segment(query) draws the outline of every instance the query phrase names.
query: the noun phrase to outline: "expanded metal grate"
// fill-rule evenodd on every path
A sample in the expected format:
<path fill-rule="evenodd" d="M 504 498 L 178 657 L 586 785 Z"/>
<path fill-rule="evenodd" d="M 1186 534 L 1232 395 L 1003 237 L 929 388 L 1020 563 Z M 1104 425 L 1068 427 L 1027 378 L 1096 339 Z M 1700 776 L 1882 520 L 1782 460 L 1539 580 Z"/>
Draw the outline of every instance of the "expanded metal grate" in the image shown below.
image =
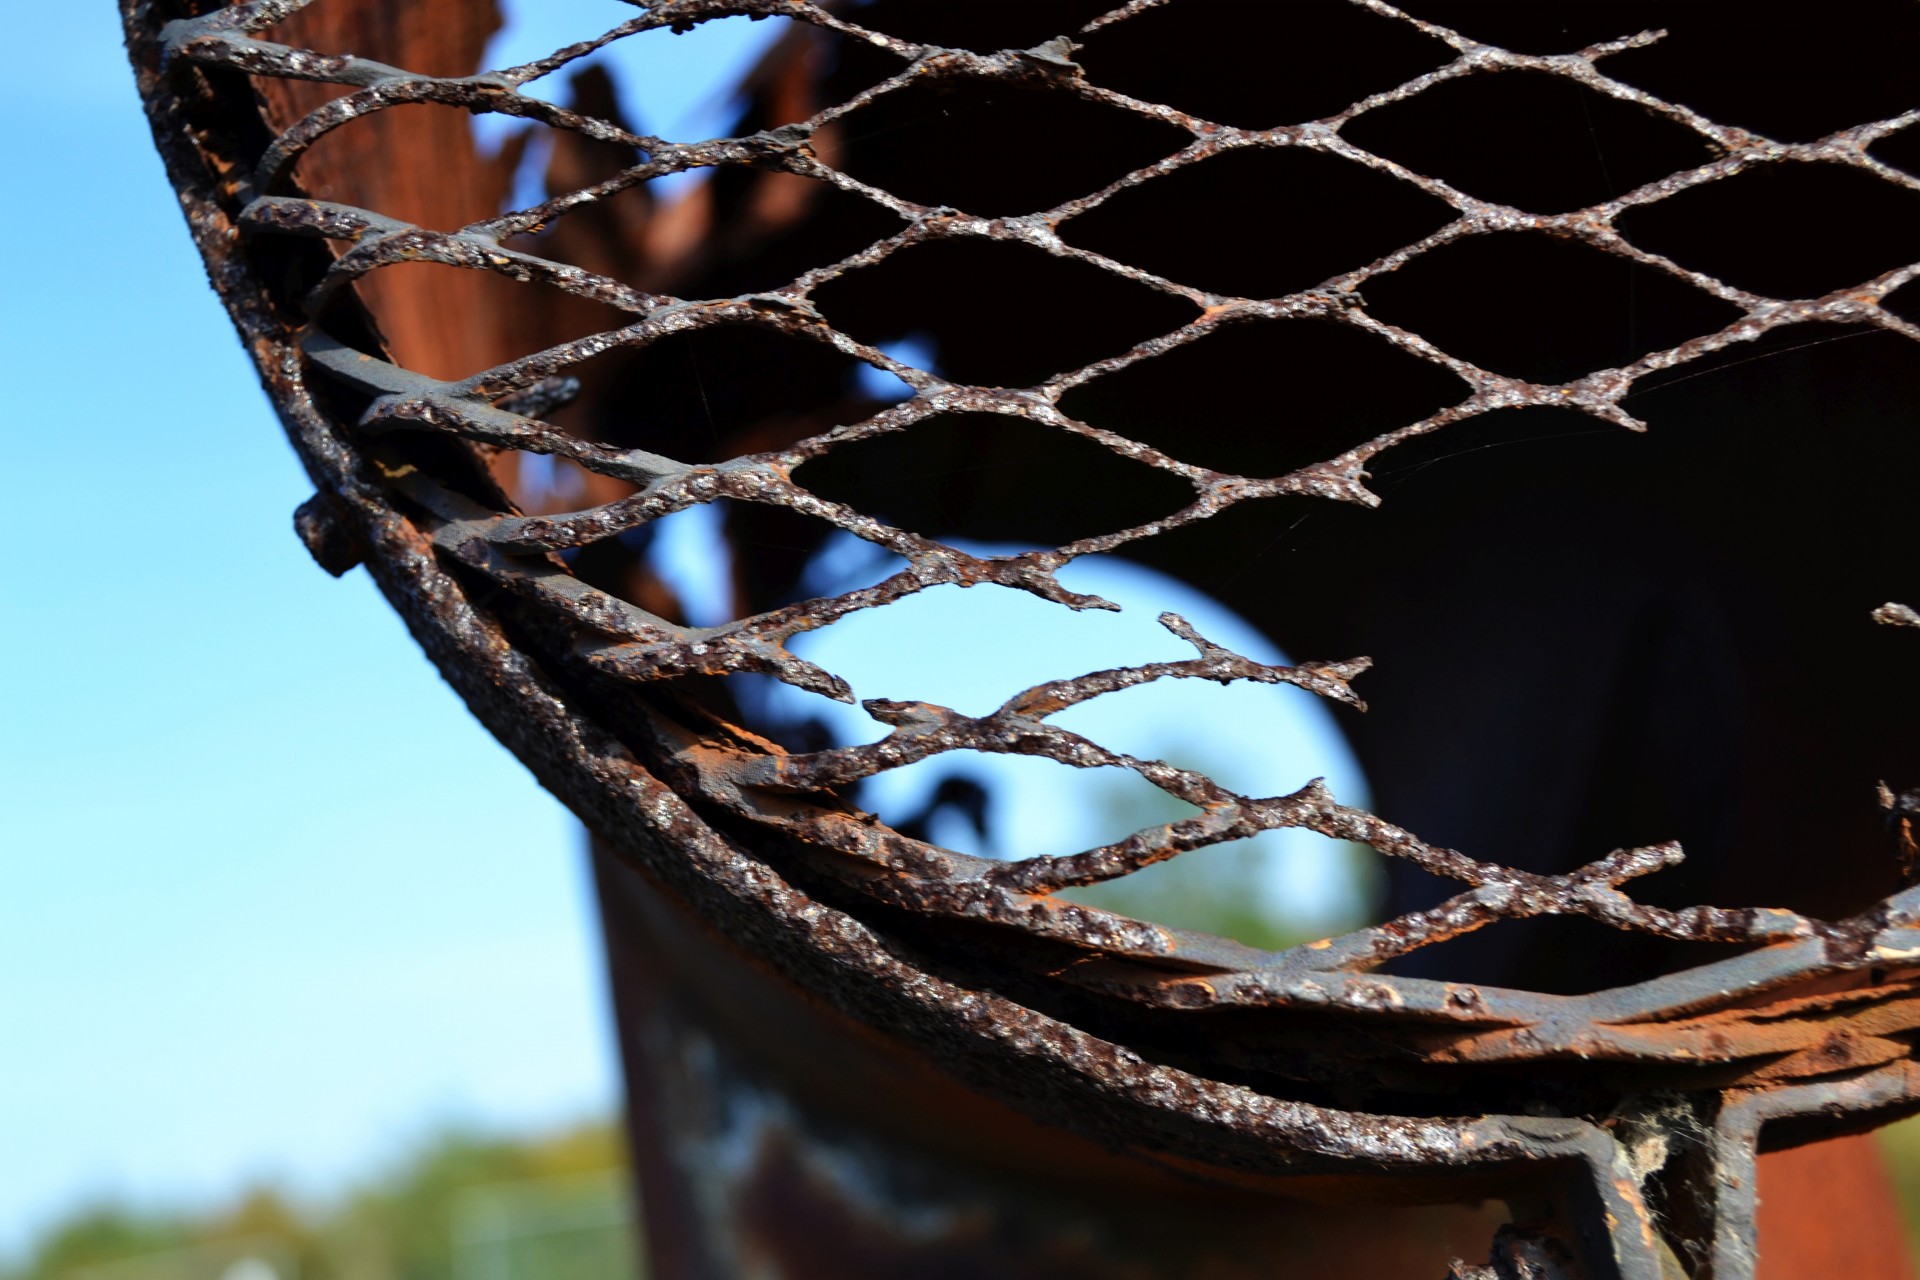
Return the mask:
<path fill-rule="evenodd" d="M 1051 722 L 1065 708 L 1162 679 L 1285 683 L 1357 708 L 1366 658 L 1267 666 L 1225 650 L 1173 613 L 1160 619 L 1194 656 L 1074 675 L 1015 692 L 986 716 L 910 700 L 865 703 L 894 732 L 878 743 L 789 752 L 672 696 L 685 677 L 755 673 L 846 702 L 856 691 L 788 648 L 794 637 L 942 584 L 1010 587 L 1071 610 L 1114 607 L 1061 585 L 1060 569 L 1283 496 L 1373 508 L 1368 470 L 1395 447 L 1515 407 L 1570 409 L 1610 428 L 1644 429 L 1623 401 L 1640 381 L 1796 326 L 1846 323 L 1920 340 L 1920 327 L 1883 304 L 1920 272 L 1900 261 L 1816 297 L 1767 297 L 1635 245 L 1619 219 L 1754 170 L 1819 164 L 1915 193 L 1920 182 L 1868 148 L 1920 122 L 1920 109 L 1794 142 L 1765 138 L 1609 76 L 1604 59 L 1659 42 L 1656 30 L 1553 55 L 1510 52 L 1372 0 L 1355 6 L 1450 48 L 1445 65 L 1360 97 L 1334 115 L 1272 129 L 1231 126 L 1103 87 L 1075 61 L 1077 41 L 1179 0 L 1136 0 L 1035 47 L 985 52 L 917 43 L 862 26 L 861 11 L 782 0 L 669 0 L 539 61 L 476 76 L 440 77 L 266 38 L 306 0 L 259 0 L 205 13 L 126 0 L 129 38 L 159 142 L 210 270 L 321 493 L 300 513 L 303 536 L 334 572 L 363 561 L 482 720 L 598 833 L 675 888 L 734 939 L 991 1090 L 1098 1136 L 1238 1171 L 1384 1178 L 1583 1161 L 1592 1176 L 1586 1263 L 1549 1259 L 1540 1240 L 1512 1236 L 1502 1268 L 1584 1266 L 1633 1278 L 1660 1276 L 1663 1255 L 1722 1278 L 1753 1273 L 1753 1156 L 1765 1122 L 1837 1114 L 1861 1125 L 1920 1105 L 1910 1039 L 1919 1022 L 1920 889 L 1833 922 L 1775 908 L 1653 907 L 1623 886 L 1682 860 L 1677 843 L 1613 850 L 1564 875 L 1519 870 L 1436 845 L 1311 783 L 1279 795 L 1241 795 L 1200 773 L 1110 749 Z M 1338 327 L 1458 378 L 1460 399 L 1277 476 L 1218 471 L 1062 411 L 1069 393 L 1239 326 L 1308 320 Z M 1449 208 L 1438 230 L 1277 298 L 1214 293 L 1074 244 L 1073 220 L 1233 151 L 1331 156 Z M 1190 306 L 1194 317 L 1121 351 L 1016 387 L 962 384 L 849 336 L 816 301 L 822 288 L 938 241 L 1011 242 Z M 980 556 L 813 492 L 796 474 L 809 463 L 958 413 L 995 415 L 1078 438 L 1183 485 L 1187 503 L 1159 518 L 1018 555 Z M 1374 313 L 1363 290 L 1450 245 L 1516 233 L 1581 245 L 1723 303 L 1732 317 L 1618 364 L 1545 383 L 1490 370 Z M 995 216 L 904 199 L 826 162 L 815 140 L 888 96 L 970 82 L 1062 97 L 1181 131 L 1191 140 L 1168 156 L 1043 210 Z M 570 396 L 569 374 L 603 354 L 722 327 L 754 329 L 821 346 L 898 378 L 913 394 L 850 423 L 709 463 L 583 437 L 546 421 Z M 1354 143 L 1349 125 L 1467 78 L 1514 71 L 1563 80 L 1685 130 L 1711 157 L 1572 212 L 1541 214 L 1484 199 Z M 787 174 L 829 187 L 891 218 L 891 234 L 774 287 L 722 297 L 676 297 L 539 255 L 525 238 L 657 177 L 728 168 Z M 801 121 L 734 138 L 675 143 L 529 95 L 527 87 L 630 35 L 733 15 L 784 16 L 896 61 L 894 73 Z M 1056 897 L 1203 848 L 1284 827 L 1355 842 L 1461 886 L 1442 904 L 1314 943 L 1273 952 L 1112 914 Z M 334 129 L 420 102 L 505 114 L 636 150 L 644 159 L 607 179 L 447 232 L 301 193 L 295 166 Z M 901 557 L 906 566 L 877 584 L 707 627 L 684 626 L 583 581 L 564 556 L 721 499 L 800 512 Z M 1073 768 L 1125 768 L 1200 812 L 1095 849 L 1006 863 L 963 855 L 893 832 L 844 798 L 863 779 L 956 750 L 1039 756 Z M 448 381 L 390 361 L 349 299 L 353 286 L 385 268 L 423 262 L 490 273 L 627 312 L 628 322 Z M 1735 944 L 1728 958 L 1593 995 L 1555 995 L 1378 972 L 1386 963 L 1476 929 L 1560 915 L 1686 942 Z M 573 512 L 523 515 L 495 487 L 482 446 L 561 458 L 632 492 Z M 1177 1067 L 1128 1042 L 1129 1017 L 1195 1019 L 1229 1008 L 1260 1011 L 1278 1048 L 1255 1049 L 1196 1020 Z M 1323 1075 L 1422 1079 L 1430 1114 L 1376 1114 L 1287 1097 Z M 347 91 L 273 134 L 241 77 L 317 80 Z M 1521 1115 L 1515 1065 L 1580 1075 L 1590 1105 L 1574 1115 Z M 1911 796 L 1883 798 L 1911 859 Z M 1873 616 L 1891 626 L 1920 626 L 1912 609 L 1889 603 Z M 957 932 L 914 932 L 913 920 L 950 921 Z M 1097 1037 L 1073 1019 L 1097 1007 Z"/>

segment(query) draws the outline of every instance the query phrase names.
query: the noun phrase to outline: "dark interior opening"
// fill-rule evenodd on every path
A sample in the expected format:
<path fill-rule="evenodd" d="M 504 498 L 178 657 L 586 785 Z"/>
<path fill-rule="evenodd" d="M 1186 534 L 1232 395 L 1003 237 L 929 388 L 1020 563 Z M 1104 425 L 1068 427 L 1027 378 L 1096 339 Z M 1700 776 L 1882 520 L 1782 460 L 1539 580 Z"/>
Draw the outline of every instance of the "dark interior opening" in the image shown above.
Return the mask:
<path fill-rule="evenodd" d="M 1335 275 L 1361 267 L 1446 225 L 1455 215 L 1443 203 L 1406 184 L 1349 161 L 1317 152 L 1291 148 L 1232 150 L 1123 191 L 1062 225 L 1062 236 L 1071 243 L 1192 287 L 1230 296 L 1269 298 L 1308 288 Z"/>
<path fill-rule="evenodd" d="M 1342 128 L 1343 137 L 1424 175 L 1437 178 L 1474 197 L 1541 213 L 1557 213 L 1594 205 L 1713 158 L 1704 140 L 1681 124 L 1557 76 L 1523 72 L 1465 77 L 1436 85 L 1411 98 L 1367 112 Z"/>
<path fill-rule="evenodd" d="M 1011 415 L 973 413 L 936 416 L 896 432 L 842 445 L 797 469 L 795 479 L 816 493 L 919 532 L 990 542 L 1015 542 L 1050 546 L 1131 527 L 1171 514 L 1194 500 L 1193 488 L 1179 477 L 1126 458 L 1087 437 Z M 1022 496 L 1045 492 L 1044 502 Z"/>
<path fill-rule="evenodd" d="M 1468 387 L 1449 370 L 1353 328 L 1323 321 L 1228 325 L 1203 338 L 1073 388 L 1061 398 L 1061 408 L 1071 416 L 1154 447 L 1183 462 L 1252 477 L 1279 476 L 1362 443 L 1377 434 L 1423 418 L 1466 397 Z"/>
<path fill-rule="evenodd" d="M 968 238 L 939 240 L 898 250 L 877 265 L 859 269 L 821 286 L 814 298 L 829 321 L 855 338 L 876 346 L 914 334 L 932 334 L 938 374 L 955 381 L 990 386 L 1025 387 L 1126 350 L 1197 318 L 1194 304 L 1081 262 L 1018 244 Z"/>
<path fill-rule="evenodd" d="M 596 439 L 661 453 L 687 463 L 711 462 L 784 444 L 790 432 L 781 425 L 800 413 L 816 429 L 857 421 L 872 412 L 876 405 L 857 394 L 858 361 L 822 343 L 754 326 L 729 324 L 667 335 L 640 349 L 618 353 L 606 360 L 609 388 L 605 395 L 571 409 L 577 428 Z"/>
<path fill-rule="evenodd" d="M 1191 139 L 1182 129 L 1120 109 L 1042 87 L 949 79 L 923 80 L 907 89 L 884 95 L 844 119 L 842 170 L 907 200 L 989 216 L 1030 214 L 1094 192 L 1127 173 L 1183 148 Z"/>
<path fill-rule="evenodd" d="M 1492 371 L 1547 384 L 1570 380 L 1597 369 L 1626 365 L 1637 357 L 1722 328 L 1740 317 L 1740 309 L 1653 268 L 1576 243 L 1514 232 L 1463 239 L 1428 252 L 1392 274 L 1366 283 L 1361 290 L 1371 315 L 1418 334 L 1443 350 Z"/>
<path fill-rule="evenodd" d="M 1340 0 L 1299 0 L 1289 4 L 1250 5 L 1230 0 L 1183 0 L 1145 11 L 1086 36 L 1084 50 L 1076 56 L 1096 82 L 1145 102 L 1162 103 L 1218 123 L 1258 129 L 1327 118 L 1367 95 L 1392 88 L 1451 61 L 1454 53 L 1446 44 L 1411 27 Z"/>
<path fill-rule="evenodd" d="M 1814 297 L 1867 279 L 1920 257 L 1920 194 L 1854 169 L 1828 164 L 1781 164 L 1756 168 L 1623 214 L 1618 226 L 1635 244 L 1741 288 L 1780 298 Z"/>

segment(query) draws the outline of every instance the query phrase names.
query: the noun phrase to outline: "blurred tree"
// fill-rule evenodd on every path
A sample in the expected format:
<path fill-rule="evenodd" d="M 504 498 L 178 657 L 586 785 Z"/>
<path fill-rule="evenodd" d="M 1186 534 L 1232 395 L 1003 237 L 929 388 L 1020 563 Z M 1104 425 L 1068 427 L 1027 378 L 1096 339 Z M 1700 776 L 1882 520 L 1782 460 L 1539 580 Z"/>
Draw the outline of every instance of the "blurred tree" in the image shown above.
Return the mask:
<path fill-rule="evenodd" d="M 507 1255 L 512 1233 L 498 1233 L 499 1260 L 457 1256 L 455 1218 L 477 1191 L 512 1188 L 516 1196 L 493 1198 L 508 1206 L 535 1187 L 550 1220 L 583 1226 L 558 1243 L 575 1272 L 605 1277 L 630 1273 L 634 1256 L 627 1214 L 608 1218 L 604 1205 L 626 1206 L 626 1156 L 618 1123 L 602 1121 L 531 1139 L 493 1137 L 455 1131 L 436 1136 L 389 1173 L 315 1207 L 304 1207 L 269 1187 L 251 1189 L 230 1205 L 199 1214 L 144 1210 L 113 1204 L 90 1205 L 49 1230 L 18 1269 L 0 1271 L 2 1280 L 268 1280 L 448 1280 L 478 1272 L 502 1280 L 549 1276 L 538 1251 L 520 1248 Z M 566 1211 L 575 1201 L 591 1212 L 568 1217 Z M 241 1264 L 248 1258 L 264 1259 L 248 1269 Z"/>
<path fill-rule="evenodd" d="M 22 1270 L 8 1274 L 7 1280 L 51 1280 L 87 1266 L 178 1248 L 192 1243 L 195 1232 L 189 1218 L 137 1212 L 122 1206 L 102 1204 L 84 1208 L 51 1229 L 34 1251 L 30 1263 Z"/>

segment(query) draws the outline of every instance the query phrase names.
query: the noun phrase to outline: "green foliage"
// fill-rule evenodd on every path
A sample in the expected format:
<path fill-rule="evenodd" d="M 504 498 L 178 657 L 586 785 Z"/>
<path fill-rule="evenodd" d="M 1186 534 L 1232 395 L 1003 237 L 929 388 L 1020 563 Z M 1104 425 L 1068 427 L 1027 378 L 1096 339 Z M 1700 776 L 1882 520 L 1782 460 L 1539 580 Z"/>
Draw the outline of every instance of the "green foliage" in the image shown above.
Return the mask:
<path fill-rule="evenodd" d="M 272 1189 L 257 1188 L 230 1205 L 199 1215 L 146 1211 L 115 1205 L 92 1205 L 50 1229 L 19 1268 L 0 1271 L 0 1280 L 222 1280 L 222 1276 L 262 1273 L 229 1270 L 243 1258 L 262 1258 L 282 1280 L 519 1280 L 556 1274 L 548 1255 L 568 1274 L 611 1276 L 633 1268 L 624 1150 L 617 1126 L 603 1122 L 528 1141 L 455 1132 L 440 1135 L 392 1171 L 319 1208 L 302 1208 Z M 539 1216 L 538 1240 L 519 1240 L 530 1205 Z M 462 1221 L 481 1227 L 464 1242 L 458 1229 Z"/>
<path fill-rule="evenodd" d="M 1893 1183 L 1894 1190 L 1916 1259 L 1920 1257 L 1920 1117 L 1915 1117 L 1886 1127 L 1879 1131 L 1881 1150 Z"/>
<path fill-rule="evenodd" d="M 193 1244 L 195 1231 L 190 1220 L 159 1215 L 142 1215 L 113 1205 L 98 1205 L 82 1210 L 52 1230 L 37 1249 L 31 1267 L 9 1276 L 9 1280 L 49 1280 L 86 1266 Z"/>
<path fill-rule="evenodd" d="M 1113 882 L 1062 890 L 1060 897 L 1163 925 L 1201 931 L 1266 949 L 1279 949 L 1363 924 L 1366 920 L 1311 918 L 1273 901 L 1268 891 L 1276 858 L 1285 855 L 1267 839 L 1241 840 L 1191 851 Z M 1104 812 L 1134 830 L 1193 817 L 1197 810 L 1165 793 L 1116 784 L 1100 799 Z M 1378 856 L 1361 846 L 1342 843 L 1345 868 L 1360 901 L 1369 902 L 1380 895 Z M 1160 757 L 1183 768 L 1215 776 L 1221 771 L 1209 768 L 1205 751 L 1186 744 L 1170 744 Z"/>

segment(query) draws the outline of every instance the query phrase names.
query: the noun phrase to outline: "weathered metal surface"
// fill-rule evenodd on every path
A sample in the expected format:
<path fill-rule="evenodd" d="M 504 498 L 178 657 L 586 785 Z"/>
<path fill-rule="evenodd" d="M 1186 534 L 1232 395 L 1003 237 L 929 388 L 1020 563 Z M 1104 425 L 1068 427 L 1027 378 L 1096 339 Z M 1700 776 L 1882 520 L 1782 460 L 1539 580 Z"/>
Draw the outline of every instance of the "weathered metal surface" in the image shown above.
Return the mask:
<path fill-rule="evenodd" d="M 798 0 L 672 0 L 539 62 L 475 76 L 439 77 L 267 38 L 304 0 L 260 0 L 196 15 L 188 4 L 123 0 L 130 46 L 159 144 L 202 253 L 321 496 L 301 509 L 300 534 L 331 573 L 363 561 L 477 715 L 603 838 L 730 939 L 978 1088 L 1112 1145 L 1225 1179 L 1291 1179 L 1319 1195 L 1451 1198 L 1525 1185 L 1539 1167 L 1578 1171 L 1577 1188 L 1497 1245 L 1492 1274 L 1745 1277 L 1753 1272 L 1753 1160 L 1766 1124 L 1819 1115 L 1860 1128 L 1920 1107 L 1912 1040 L 1920 1019 L 1920 888 L 1839 921 L 1759 907 L 1666 909 L 1635 901 L 1622 886 L 1681 860 L 1677 844 L 1617 850 L 1561 876 L 1518 870 L 1440 846 L 1335 798 L 1317 781 L 1284 796 L 1242 796 L 1195 772 L 1113 751 L 1050 722 L 1064 708 L 1162 678 L 1287 683 L 1353 706 L 1367 658 L 1267 667 L 1224 650 L 1171 613 L 1161 619 L 1197 656 L 1072 676 L 1015 693 L 984 717 L 924 702 L 868 701 L 891 735 L 871 745 L 790 754 L 677 698 L 674 680 L 749 671 L 848 702 L 848 683 L 789 651 L 792 637 L 941 584 L 1004 585 L 1071 609 L 1113 607 L 1059 583 L 1060 568 L 1280 496 L 1376 507 L 1367 470 L 1392 448 L 1504 408 L 1553 406 L 1633 431 L 1644 425 L 1621 403 L 1639 380 L 1796 325 L 1843 322 L 1920 340 L 1920 327 L 1881 303 L 1920 276 L 1920 263 L 1899 264 L 1814 298 L 1766 297 L 1641 249 L 1615 227 L 1621 215 L 1766 166 L 1836 165 L 1910 192 L 1920 183 L 1867 149 L 1920 121 L 1920 109 L 1791 143 L 1732 127 L 1606 75 L 1601 59 L 1660 40 L 1654 31 L 1553 56 L 1508 52 L 1370 0 L 1358 7 L 1448 45 L 1453 60 L 1315 121 L 1261 130 L 1230 126 L 1100 87 L 1076 64 L 1066 35 L 1023 50 L 974 51 L 904 41 Z M 1467 391 L 1457 403 L 1276 477 L 1204 468 L 1062 412 L 1065 393 L 1235 326 L 1305 318 L 1343 327 L 1457 376 Z M 1264 299 L 1211 293 L 1070 244 L 1059 227 L 1113 198 L 1236 148 L 1329 154 L 1444 203 L 1454 218 L 1423 238 L 1300 292 Z M 817 288 L 917 246 L 940 240 L 1014 242 L 1192 305 L 1194 319 L 1120 353 L 1020 387 L 961 385 L 839 331 L 813 302 Z M 1020 555 L 980 558 L 811 492 L 794 475 L 810 460 L 956 412 L 1000 415 L 1080 438 L 1187 485 L 1192 499 L 1159 519 Z M 1370 313 L 1362 287 L 1446 245 L 1514 231 L 1572 241 L 1726 302 L 1738 318 L 1627 362 L 1548 385 L 1486 370 Z M 1040 212 L 992 218 L 910 201 L 835 169 L 815 143 L 855 111 L 928 82 L 1004 82 L 1184 130 L 1192 142 L 1167 158 Z M 569 397 L 569 372 L 596 356 L 719 327 L 745 327 L 816 344 L 896 376 L 913 395 L 858 422 L 710 464 L 581 438 L 541 419 Z M 1545 215 L 1486 201 L 1353 144 L 1342 126 L 1454 80 L 1501 71 L 1556 77 L 1686 129 L 1714 158 L 1576 211 Z M 779 173 L 834 188 L 898 219 L 897 232 L 773 289 L 705 299 L 657 292 L 505 243 L 660 176 L 708 167 Z M 899 60 L 897 73 L 801 121 L 737 138 L 678 144 L 530 96 L 524 87 L 627 35 L 737 14 L 787 16 Z M 1463 887 L 1441 906 L 1277 953 L 1125 918 L 1054 897 L 1210 845 L 1280 827 L 1356 841 Z M 504 113 L 634 150 L 642 162 L 536 205 L 444 232 L 300 192 L 299 159 L 334 129 L 415 102 Z M 877 585 L 708 627 L 689 627 L 582 582 L 560 555 L 717 499 L 799 511 L 896 554 L 907 566 Z M 1035 755 L 1072 768 L 1126 768 L 1201 813 L 1074 855 L 996 864 L 891 832 L 836 792 L 865 777 L 954 750 Z M 448 381 L 387 359 L 352 290 L 382 268 L 422 262 L 501 276 L 614 308 L 631 321 Z M 1580 916 L 1613 928 L 1736 948 L 1730 958 L 1586 996 L 1379 974 L 1385 962 L 1475 930 L 1540 916 Z M 632 491 L 573 513 L 522 515 L 490 481 L 488 449 L 554 455 Z M 296 78 L 346 89 L 276 134 L 257 111 L 246 77 Z M 1911 872 L 1913 796 L 1883 783 L 1883 808 Z M 1320 1105 L 1315 1085 L 1332 1078 L 1384 1103 L 1372 1111 Z M 1103 30 L 1157 5 L 1134 0 L 1075 33 Z M 1911 608 L 1888 603 L 1871 616 L 1890 626 L 1920 626 Z M 1232 1009 L 1260 1019 L 1223 1035 L 1213 1018 Z"/>
<path fill-rule="evenodd" d="M 1339 1205 L 1311 1200 L 1308 1186 L 1281 1200 L 1266 1188 L 1197 1180 L 1151 1161 L 1126 1158 L 953 1082 L 934 1061 L 862 1026 L 736 950 L 613 855 L 596 858 L 600 902 L 607 922 L 610 973 L 631 1085 L 628 1106 L 656 1273 L 681 1277 L 1047 1275 L 1245 1280 L 1277 1274 L 1436 1276 L 1449 1253 L 1477 1257 L 1502 1216 L 1495 1207 Z"/>

